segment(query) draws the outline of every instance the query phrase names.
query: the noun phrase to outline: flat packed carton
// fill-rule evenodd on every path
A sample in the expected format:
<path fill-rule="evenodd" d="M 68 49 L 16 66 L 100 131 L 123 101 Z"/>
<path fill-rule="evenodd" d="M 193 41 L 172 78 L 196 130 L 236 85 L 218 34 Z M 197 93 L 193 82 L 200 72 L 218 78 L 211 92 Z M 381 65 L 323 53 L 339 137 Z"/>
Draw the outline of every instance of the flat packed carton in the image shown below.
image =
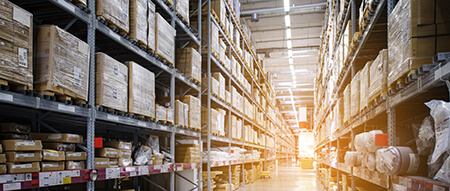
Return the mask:
<path fill-rule="evenodd" d="M 85 161 L 67 161 L 66 160 L 65 165 L 66 170 L 76 170 L 85 169 Z"/>
<path fill-rule="evenodd" d="M 61 162 L 41 162 L 41 171 L 60 171 L 65 169 L 65 162 L 63 161 L 59 161 Z"/>
<path fill-rule="evenodd" d="M 187 47 L 182 49 L 177 49 L 176 54 L 176 68 L 186 75 L 187 76 L 199 82 L 201 81 L 201 57 L 200 53 L 195 50 L 195 49 L 191 47 Z"/>
<path fill-rule="evenodd" d="M 0 140 L 14 139 L 18 139 L 27 140 L 29 139 L 29 135 L 28 134 L 24 134 L 10 133 L 0 133 Z"/>
<path fill-rule="evenodd" d="M 108 21 L 111 26 L 112 24 L 115 28 L 116 27 L 126 34 L 129 33 L 129 0 L 97 0 L 96 3 L 96 15 Z"/>
<path fill-rule="evenodd" d="M 6 174 L 7 172 L 7 165 L 5 164 L 0 164 L 0 174 Z"/>
<path fill-rule="evenodd" d="M 109 162 L 109 166 L 112 167 L 119 167 L 118 164 L 118 159 L 111 159 L 110 157 Z"/>
<path fill-rule="evenodd" d="M 151 1 L 146 1 L 148 2 L 147 17 L 148 28 L 147 33 L 147 47 L 152 51 L 154 51 L 155 50 L 156 42 L 155 32 L 156 28 L 155 23 L 156 19 L 155 18 L 156 14 L 155 9 L 155 4 Z"/>
<path fill-rule="evenodd" d="M 132 166 L 133 162 L 134 161 L 130 158 L 119 158 L 118 161 L 118 166 L 121 167 Z"/>
<path fill-rule="evenodd" d="M 2 164 L 6 163 L 6 156 L 3 152 L 1 155 L 0 153 L 0 164 Z"/>
<path fill-rule="evenodd" d="M 15 152 L 5 152 L 6 157 L 6 161 L 11 162 L 38 162 L 42 160 L 42 158 L 41 151 L 17 151 Z"/>
<path fill-rule="evenodd" d="M 121 157 L 121 153 L 119 149 L 111 148 L 99 148 L 101 149 L 96 149 L 96 156 L 100 157 L 111 158 L 117 158 Z"/>
<path fill-rule="evenodd" d="M 95 168 L 109 168 L 109 158 L 95 157 L 94 162 L 95 160 L 94 164 L 95 162 Z"/>
<path fill-rule="evenodd" d="M 75 151 L 75 144 L 71 143 L 56 143 L 48 142 L 46 143 L 42 143 L 44 149 L 50 149 L 60 151 Z"/>
<path fill-rule="evenodd" d="M 197 129 L 199 130 L 201 126 L 201 113 L 200 115 L 201 109 L 201 104 L 199 99 L 195 97 L 190 95 L 185 95 L 187 96 L 183 96 L 183 102 L 187 104 L 188 104 L 189 108 L 188 125 L 190 128 Z"/>
<path fill-rule="evenodd" d="M 1 142 L 3 147 L 3 151 L 39 151 L 42 149 L 42 145 L 40 140 L 2 140 Z"/>
<path fill-rule="evenodd" d="M 59 151 L 47 149 L 43 149 L 42 152 L 42 159 L 45 161 L 64 161 L 65 159 L 65 152 L 63 151 Z"/>
<path fill-rule="evenodd" d="M 39 162 L 23 163 L 17 164 L 19 163 L 12 163 L 9 162 L 5 164 L 7 165 L 8 173 L 12 174 L 19 173 L 24 173 L 39 172 L 40 170 L 40 164 Z"/>
<path fill-rule="evenodd" d="M 34 83 L 36 91 L 45 92 L 53 92 L 60 95 L 66 95 L 72 98 L 87 101 L 90 48 L 88 44 L 67 32 L 54 25 L 45 25 L 38 28 L 36 61 L 34 75 Z"/>
<path fill-rule="evenodd" d="M 30 126 L 28 125 L 24 125 L 16 123 L 0 123 L 0 132 L 3 133 L 14 133 L 25 134 L 29 134 L 30 132 Z"/>
<path fill-rule="evenodd" d="M 217 72 L 213 74 L 213 76 L 218 82 L 218 94 L 217 94 L 220 98 L 224 100 L 226 99 L 225 90 L 226 84 L 225 79 L 221 73 L 219 72 Z"/>
<path fill-rule="evenodd" d="M 151 118 L 155 118 L 155 77 L 154 73 L 146 69 L 138 64 L 134 62 L 126 62 L 129 72 L 128 105 L 128 112 L 135 114 L 140 115 L 146 116 Z"/>
<path fill-rule="evenodd" d="M 132 151 L 130 150 L 120 150 L 121 154 L 119 155 L 123 158 L 131 158 L 132 154 Z"/>
<path fill-rule="evenodd" d="M 105 148 L 106 147 L 108 147 L 124 150 L 131 150 L 132 148 L 132 144 L 131 142 L 119 141 L 108 141 L 104 143 Z"/>
<path fill-rule="evenodd" d="M 350 120 L 351 114 L 351 93 L 350 95 L 351 89 L 351 83 L 349 83 L 345 88 L 343 94 L 344 104 L 343 109 L 344 107 L 344 117 L 343 115 L 344 123 L 345 123 Z"/>
<path fill-rule="evenodd" d="M 129 16 L 130 20 L 130 33 L 129 35 L 131 39 L 136 41 L 142 45 L 146 46 L 147 44 L 147 36 L 148 26 L 147 15 L 148 1 L 146 0 L 129 0 L 130 2 Z"/>
<path fill-rule="evenodd" d="M 83 136 L 75 134 L 61 133 L 31 133 L 30 135 L 32 139 L 36 139 L 41 140 L 44 142 L 53 142 L 72 143 L 82 143 L 83 141 Z"/>
<path fill-rule="evenodd" d="M 79 161 L 86 160 L 87 154 L 86 156 L 86 152 L 74 152 L 68 151 L 70 152 L 65 152 L 65 160 L 68 161 Z"/>
<path fill-rule="evenodd" d="M 128 70 L 127 66 L 114 59 L 107 55 L 99 52 L 100 53 L 96 53 L 96 100 L 96 105 L 102 106 L 110 109 L 114 109 L 119 111 L 126 112 L 128 111 Z"/>
<path fill-rule="evenodd" d="M 0 78 L 14 84 L 22 85 L 24 90 L 33 90 L 33 58 L 32 60 L 33 52 L 33 15 L 25 10 L 17 6 L 6 0 L 0 0 L 0 26 L 2 29 L 0 33 L 0 44 L 2 44 L 0 51 L 0 62 L 2 63 L 0 66 Z"/>
<path fill-rule="evenodd" d="M 176 32 L 174 28 L 158 13 L 156 13 L 156 31 L 155 29 L 156 37 L 156 48 L 155 50 L 156 54 L 164 58 L 168 63 L 173 65 L 175 57 L 175 38 Z"/>

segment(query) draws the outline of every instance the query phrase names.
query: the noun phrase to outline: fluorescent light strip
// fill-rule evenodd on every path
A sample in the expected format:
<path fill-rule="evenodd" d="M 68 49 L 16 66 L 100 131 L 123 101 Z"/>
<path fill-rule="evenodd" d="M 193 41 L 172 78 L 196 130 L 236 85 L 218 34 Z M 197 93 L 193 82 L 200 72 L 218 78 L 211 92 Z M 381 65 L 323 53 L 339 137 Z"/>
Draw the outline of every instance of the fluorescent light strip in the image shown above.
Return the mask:
<path fill-rule="evenodd" d="M 284 0 L 284 10 L 287 12 L 289 12 L 290 8 L 289 3 L 290 5 L 289 0 Z"/>
<path fill-rule="evenodd" d="M 285 23 L 286 27 L 290 27 L 291 26 L 290 15 L 285 15 Z"/>
<path fill-rule="evenodd" d="M 287 42 L 287 47 L 288 49 L 292 49 L 292 42 L 293 41 L 289 40 Z"/>
<path fill-rule="evenodd" d="M 288 52 L 288 57 L 292 58 L 293 57 L 293 53 L 291 49 L 289 49 Z"/>
<path fill-rule="evenodd" d="M 293 58 L 289 58 L 289 64 L 292 65 L 293 65 Z"/>
<path fill-rule="evenodd" d="M 291 30 L 292 29 L 288 28 L 286 30 L 286 37 L 287 39 L 291 39 L 291 34 L 292 36 L 291 31 Z"/>

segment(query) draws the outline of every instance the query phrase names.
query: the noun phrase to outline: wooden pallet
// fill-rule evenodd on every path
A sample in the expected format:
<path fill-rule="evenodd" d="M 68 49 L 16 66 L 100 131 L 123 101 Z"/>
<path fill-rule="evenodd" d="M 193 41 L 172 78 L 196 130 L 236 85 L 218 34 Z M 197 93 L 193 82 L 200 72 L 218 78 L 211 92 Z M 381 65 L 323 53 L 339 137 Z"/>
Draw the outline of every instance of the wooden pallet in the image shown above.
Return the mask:
<path fill-rule="evenodd" d="M 406 80 L 408 76 L 413 74 L 414 72 L 415 74 L 415 70 L 410 70 L 410 71 L 404 74 L 394 82 L 395 83 L 390 84 L 388 89 L 390 90 L 388 93 L 389 95 L 393 95 L 394 92 L 391 90 L 396 90 L 394 91 L 397 92 L 402 89 L 406 86 Z"/>
<path fill-rule="evenodd" d="M 183 17 L 182 14 L 179 13 L 178 10 L 176 10 L 177 16 L 185 25 L 189 25 L 189 20 L 188 19 Z"/>
<path fill-rule="evenodd" d="M 371 97 L 369 97 L 368 104 L 368 106 L 375 106 L 379 104 L 385 100 L 386 100 L 387 96 L 387 92 L 381 90 L 376 93 L 376 94 Z"/>
<path fill-rule="evenodd" d="M 140 114 L 133 113 L 131 112 L 126 113 L 133 118 L 139 119 L 143 119 L 151 121 L 155 121 L 157 120 L 153 117 L 147 116 Z"/>
<path fill-rule="evenodd" d="M 48 90 L 41 90 L 36 92 L 42 95 L 46 95 L 50 97 L 54 97 L 54 100 L 68 104 L 82 105 L 86 105 L 87 103 L 87 101 L 82 99 L 78 97 L 73 95 L 69 95 L 59 92 Z"/>
<path fill-rule="evenodd" d="M 123 111 L 116 109 L 108 107 L 109 106 L 96 105 L 96 109 L 100 111 L 106 112 L 114 114 L 124 115 L 128 113 L 125 111 Z"/>
<path fill-rule="evenodd" d="M 33 86 L 32 85 L 30 86 L 26 85 L 11 81 L 3 79 L 0 79 L 0 84 L 1 88 L 0 89 L 4 90 L 19 91 L 31 91 L 33 90 Z"/>
<path fill-rule="evenodd" d="M 173 66 L 173 63 L 169 61 L 166 57 L 159 53 L 155 51 L 154 53 L 160 60 L 168 65 Z"/>
<path fill-rule="evenodd" d="M 118 26 L 113 22 L 110 20 L 102 16 L 98 16 L 100 22 L 104 24 L 110 28 L 115 32 L 121 35 L 125 35 L 129 38 L 126 39 L 130 39 L 128 35 L 129 31 Z"/>

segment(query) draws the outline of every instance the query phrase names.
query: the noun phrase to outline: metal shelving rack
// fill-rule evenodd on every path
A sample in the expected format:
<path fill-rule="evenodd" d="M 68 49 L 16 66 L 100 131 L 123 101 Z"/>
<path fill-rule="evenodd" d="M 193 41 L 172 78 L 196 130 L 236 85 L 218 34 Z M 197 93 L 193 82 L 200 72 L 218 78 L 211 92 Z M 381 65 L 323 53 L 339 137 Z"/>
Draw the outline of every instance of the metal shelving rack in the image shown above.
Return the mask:
<path fill-rule="evenodd" d="M 419 71 L 411 75 L 404 86 L 369 107 L 350 119 L 350 121 L 345 124 L 330 135 L 316 143 L 316 158 L 322 157 L 321 150 L 323 149 L 328 150 L 334 147 L 338 149 L 342 148 L 350 142 L 354 142 L 354 138 L 357 133 L 364 132 L 371 128 L 370 126 L 385 127 L 385 130 L 388 134 L 388 142 L 390 146 L 398 145 L 398 138 L 404 135 L 396 133 L 404 128 L 400 124 L 406 119 L 427 113 L 428 110 L 423 103 L 431 99 L 438 99 L 449 100 L 449 91 L 446 85 L 450 78 L 450 69 L 449 60 L 433 65 L 424 65 Z M 337 177 L 336 180 L 339 188 L 340 182 L 340 174 L 347 174 L 351 179 L 351 186 L 354 191 L 356 184 L 355 182 L 356 178 L 388 190 L 392 189 L 393 181 L 408 182 L 408 189 L 421 189 L 425 188 L 442 189 L 449 189 L 450 185 L 427 178 L 414 176 L 390 176 L 373 171 L 366 171 L 358 167 L 347 166 L 343 163 L 335 163 L 324 161 L 318 161 L 321 166 L 330 169 L 330 176 Z M 326 128 L 325 120 L 335 105 L 337 99 L 345 86 L 353 77 L 357 71 L 355 60 L 358 59 L 367 42 L 371 37 L 371 33 L 377 23 L 379 18 L 385 15 L 389 16 L 396 4 L 396 0 L 377 0 L 377 5 L 370 16 L 365 20 L 369 23 L 364 29 L 359 37 L 354 51 L 350 56 L 349 62 L 345 63 L 345 67 L 337 80 L 337 85 L 332 94 L 333 101 L 323 110 L 320 116 L 316 111 L 315 124 L 315 129 Z M 356 11 L 357 9 L 355 0 L 349 0 L 347 5 L 344 22 L 339 24 L 338 42 L 342 35 L 342 31 L 347 21 L 350 13 L 352 24 L 352 36 L 355 32 L 356 20 Z M 321 41 L 324 47 L 331 46 L 325 41 Z M 419 110 L 414 112 L 404 113 L 405 109 L 409 111 L 411 110 Z M 337 46 L 337 42 L 332 46 Z M 374 176 L 379 178 L 373 179 Z"/>

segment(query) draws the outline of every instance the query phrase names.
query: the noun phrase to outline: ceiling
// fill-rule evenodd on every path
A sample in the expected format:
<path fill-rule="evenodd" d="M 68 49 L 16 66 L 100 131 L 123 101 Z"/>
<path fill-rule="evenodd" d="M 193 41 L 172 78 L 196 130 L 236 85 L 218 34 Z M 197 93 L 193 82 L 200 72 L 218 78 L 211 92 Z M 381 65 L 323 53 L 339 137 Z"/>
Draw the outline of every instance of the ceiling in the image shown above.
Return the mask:
<path fill-rule="evenodd" d="M 318 58 L 318 51 L 320 43 L 320 38 L 326 5 L 326 0 L 241 0 L 241 17 L 244 23 L 249 26 L 252 34 L 252 40 L 258 53 L 266 55 L 263 64 L 264 68 L 272 74 L 274 87 L 276 92 L 276 104 L 290 127 L 294 129 L 298 128 L 299 114 L 299 108 L 305 106 L 312 110 L 313 108 L 314 98 L 313 94 L 315 73 L 317 68 Z M 287 27 L 285 15 L 289 15 L 291 26 Z M 291 29 L 291 39 L 287 33 L 287 28 Z M 286 10 L 284 3 L 288 3 L 289 7 L 289 11 Z M 251 20 L 259 20 L 257 23 Z M 293 50 L 291 56 L 289 50 Z M 256 17 L 256 13 L 258 19 L 251 19 Z M 291 46 L 287 45 L 291 42 Z"/>

